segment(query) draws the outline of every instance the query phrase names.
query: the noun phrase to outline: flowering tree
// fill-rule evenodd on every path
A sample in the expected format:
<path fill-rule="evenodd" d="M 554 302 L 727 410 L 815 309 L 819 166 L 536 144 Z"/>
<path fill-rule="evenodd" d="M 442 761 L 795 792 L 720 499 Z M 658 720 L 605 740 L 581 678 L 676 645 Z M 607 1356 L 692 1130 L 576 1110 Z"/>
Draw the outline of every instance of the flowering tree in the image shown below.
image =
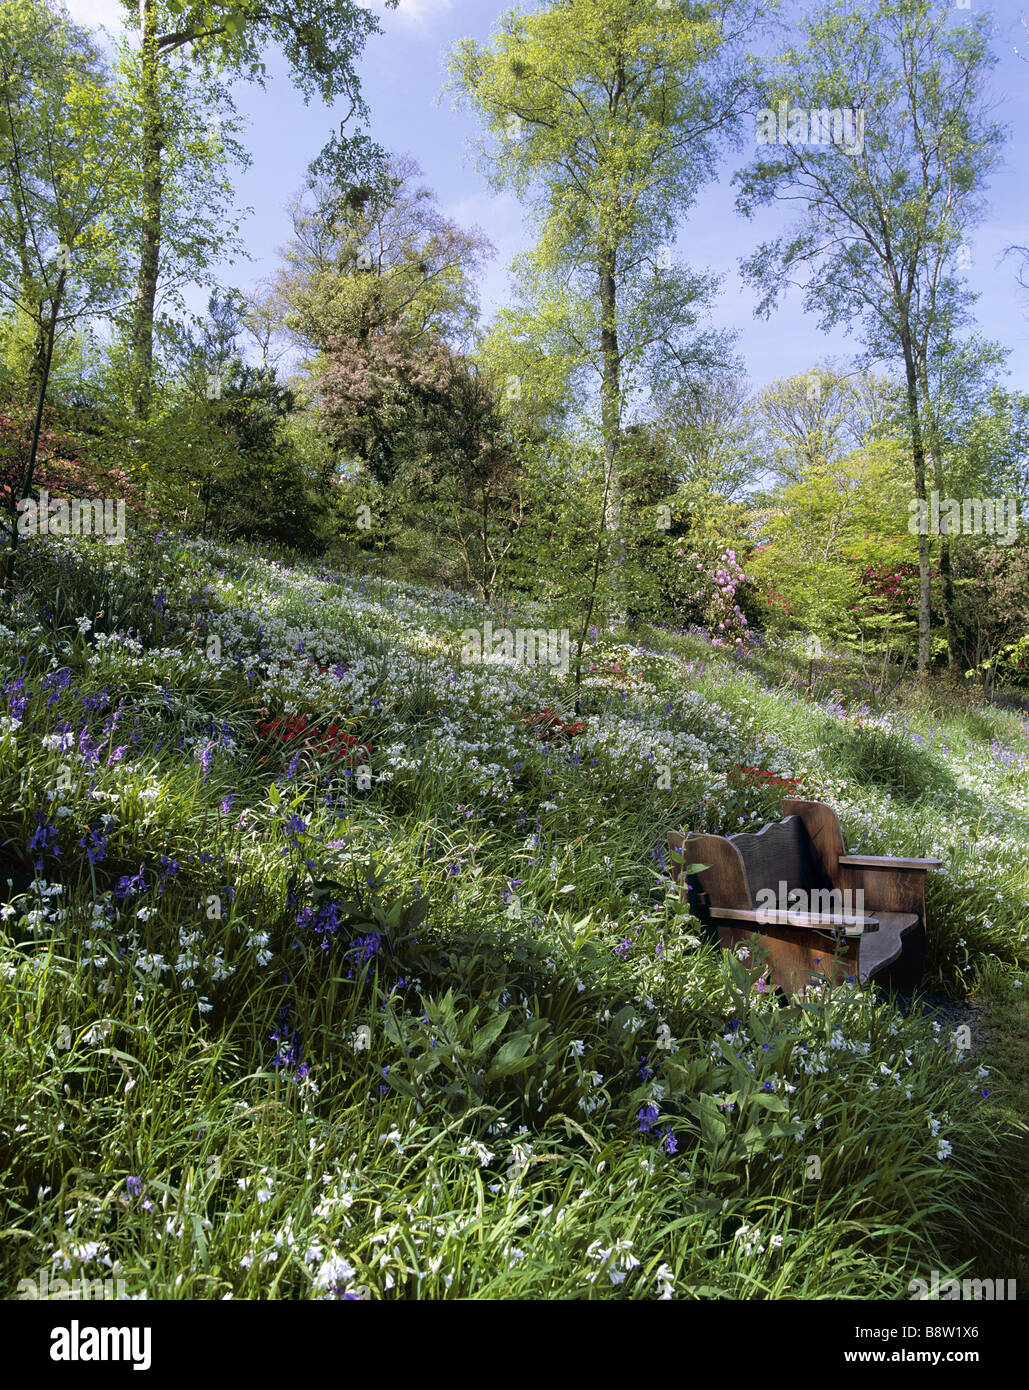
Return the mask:
<path fill-rule="evenodd" d="M 677 547 L 675 553 L 676 562 L 675 583 L 686 615 L 697 614 L 701 625 L 711 634 L 714 645 L 742 645 L 748 626 L 747 619 L 737 599 L 737 590 L 747 577 L 732 546 L 724 548 L 721 539 L 715 537 L 712 542 L 688 548 Z"/>
<path fill-rule="evenodd" d="M 63 427 L 56 410 L 49 406 L 45 409 L 38 439 L 33 485 L 52 494 L 86 499 L 117 498 L 125 500 L 127 509 L 138 515 L 145 515 L 145 503 L 140 489 L 116 463 L 97 461 L 90 449 L 74 432 Z M 0 405 L 0 507 L 10 515 L 23 493 L 25 439 L 32 422 L 31 412 L 11 402 Z"/>

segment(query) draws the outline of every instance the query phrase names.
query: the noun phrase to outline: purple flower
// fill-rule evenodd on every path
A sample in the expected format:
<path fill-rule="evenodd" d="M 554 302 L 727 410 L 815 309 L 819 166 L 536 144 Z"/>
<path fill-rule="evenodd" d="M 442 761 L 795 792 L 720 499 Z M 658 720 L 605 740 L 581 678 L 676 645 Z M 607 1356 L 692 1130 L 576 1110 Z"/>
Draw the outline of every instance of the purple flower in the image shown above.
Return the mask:
<path fill-rule="evenodd" d="M 135 876 L 123 876 L 115 886 L 114 893 L 115 898 L 124 898 L 131 895 L 145 893 L 147 888 L 144 869 L 142 865 Z"/>
<path fill-rule="evenodd" d="M 379 933 L 374 932 L 365 937 L 358 938 L 345 954 L 351 965 L 347 978 L 353 978 L 354 968 L 358 967 L 376 955 L 381 944 L 381 938 Z"/>
<path fill-rule="evenodd" d="M 107 848 L 107 837 L 113 825 L 112 818 L 105 818 L 102 825 L 91 825 L 85 835 L 78 842 L 80 848 L 84 849 L 90 864 L 95 864 L 103 860 L 106 856 Z"/>
<path fill-rule="evenodd" d="M 43 813 L 36 810 L 36 829 L 28 845 L 29 851 L 37 851 L 39 856 L 34 865 L 36 872 L 42 871 L 44 857 L 48 851 L 57 856 L 61 853 L 57 844 L 58 836 L 58 829 Z"/>
<path fill-rule="evenodd" d="M 61 692 L 70 684 L 72 672 L 67 668 L 62 668 L 45 676 L 41 683 L 41 690 L 51 692 L 47 700 L 48 709 L 60 698 Z"/>
<path fill-rule="evenodd" d="M 652 1130 L 658 1118 L 659 1112 L 657 1106 L 652 1103 L 648 1103 L 638 1111 L 637 1116 L 640 1132 L 648 1132 Z"/>
<path fill-rule="evenodd" d="M 283 830 L 287 837 L 295 848 L 299 848 L 299 835 L 304 834 L 307 829 L 306 824 L 301 817 L 294 815 L 286 820 L 283 825 Z"/>
<path fill-rule="evenodd" d="M 8 697 L 8 703 L 12 718 L 20 721 L 29 703 L 30 694 L 21 694 L 24 684 L 24 677 L 20 677 L 5 682 L 1 693 Z"/>
<path fill-rule="evenodd" d="M 277 1050 L 272 1065 L 277 1068 L 292 1068 L 294 1078 L 299 1081 L 304 1079 L 309 1074 L 310 1066 L 302 1061 L 302 1051 L 299 1033 L 288 1025 L 287 1021 L 291 1006 L 287 1003 L 279 1011 L 280 1025 L 270 1036 L 270 1040 L 277 1044 Z"/>

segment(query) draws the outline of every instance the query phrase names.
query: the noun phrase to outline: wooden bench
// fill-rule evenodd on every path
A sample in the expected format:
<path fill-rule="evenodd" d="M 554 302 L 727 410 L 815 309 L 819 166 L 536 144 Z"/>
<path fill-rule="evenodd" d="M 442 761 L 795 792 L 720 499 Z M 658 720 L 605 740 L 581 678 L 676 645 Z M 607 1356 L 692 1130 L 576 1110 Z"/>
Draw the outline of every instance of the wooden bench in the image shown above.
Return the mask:
<path fill-rule="evenodd" d="M 850 977 L 863 984 L 874 982 L 892 989 L 913 990 L 920 984 L 925 965 L 927 941 L 924 894 L 926 870 L 940 866 L 941 860 L 847 855 L 837 814 L 823 803 L 784 798 L 782 819 L 755 832 L 729 836 L 668 834 L 674 876 L 686 893 L 683 871 L 691 862 L 708 866 L 692 874 L 694 910 L 701 919 L 716 923 L 721 947 L 735 950 L 742 941 L 752 943 L 756 932 L 768 954 L 772 982 L 789 997 L 803 992 L 815 976 L 836 984 Z"/>

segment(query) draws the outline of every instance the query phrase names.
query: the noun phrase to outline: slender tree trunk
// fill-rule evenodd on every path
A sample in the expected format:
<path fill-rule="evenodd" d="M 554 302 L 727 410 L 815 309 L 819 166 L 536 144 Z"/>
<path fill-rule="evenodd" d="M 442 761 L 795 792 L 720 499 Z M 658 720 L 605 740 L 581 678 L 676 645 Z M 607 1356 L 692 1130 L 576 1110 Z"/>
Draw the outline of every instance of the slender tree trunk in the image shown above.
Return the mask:
<path fill-rule="evenodd" d="M 19 490 L 21 500 L 27 496 L 32 485 L 38 453 L 38 447 L 48 382 L 53 355 L 57 318 L 63 294 L 67 272 L 63 268 L 60 273 L 54 295 L 46 340 L 45 360 L 40 384 L 25 476 Z M 5 562 L 2 589 L 5 600 L 10 602 L 13 595 L 13 583 L 18 539 L 17 502 L 12 496 L 11 534 L 10 545 Z"/>
<path fill-rule="evenodd" d="M 41 314 L 36 324 L 27 380 L 27 399 L 37 399 L 41 388 L 45 391 L 49 368 L 47 364 L 47 331 Z"/>
<path fill-rule="evenodd" d="M 143 173 L 142 210 L 137 288 L 132 327 L 132 347 L 135 377 L 134 384 L 134 404 L 138 420 L 142 422 L 149 420 L 152 403 L 154 314 L 158 282 L 161 237 L 163 124 L 161 120 L 155 0 L 140 0 L 140 12 L 142 95 L 144 108 L 141 147 Z"/>
<path fill-rule="evenodd" d="M 600 514 L 588 602 L 583 619 L 576 650 L 574 687 L 575 691 L 575 702 L 574 709 L 577 717 L 581 712 L 581 669 L 584 646 L 595 604 L 599 584 L 605 537 L 608 528 L 606 522 L 610 498 L 610 486 L 615 475 L 612 471 L 607 473 Z"/>
<path fill-rule="evenodd" d="M 483 547 L 482 570 L 482 590 L 484 603 L 488 603 L 490 596 L 490 585 L 488 579 L 488 553 L 488 490 L 484 484 L 482 491 L 482 541 Z"/>
<path fill-rule="evenodd" d="M 948 670 L 953 674 L 960 668 L 960 660 L 954 610 L 954 583 L 952 549 L 949 537 L 941 533 L 939 548 L 941 579 L 941 595 L 947 645 Z M 917 364 L 922 403 L 922 407 L 935 487 L 942 502 L 946 492 L 943 467 L 943 451 L 935 413 L 931 403 L 926 365 L 924 359 Z"/>
<path fill-rule="evenodd" d="M 601 249 L 599 261 L 599 285 L 601 316 L 601 351 L 602 355 L 601 412 L 605 475 L 605 509 L 602 525 L 617 536 L 613 548 L 615 560 L 614 591 L 616 595 L 616 611 L 612 616 L 612 624 L 625 621 L 621 591 L 620 568 L 624 559 L 624 543 L 619 536 L 621 491 L 618 469 L 621 421 L 620 378 L 620 362 L 617 325 L 616 280 L 616 254 L 613 246 Z"/>
<path fill-rule="evenodd" d="M 925 456 L 919 405 L 918 380 L 910 340 L 905 332 L 903 336 L 907 408 L 911 435 L 916 499 L 924 504 L 926 500 L 926 475 Z M 918 647 L 917 670 L 920 681 L 928 680 L 931 655 L 931 557 L 929 532 L 920 527 L 918 537 L 919 589 L 918 618 Z"/>

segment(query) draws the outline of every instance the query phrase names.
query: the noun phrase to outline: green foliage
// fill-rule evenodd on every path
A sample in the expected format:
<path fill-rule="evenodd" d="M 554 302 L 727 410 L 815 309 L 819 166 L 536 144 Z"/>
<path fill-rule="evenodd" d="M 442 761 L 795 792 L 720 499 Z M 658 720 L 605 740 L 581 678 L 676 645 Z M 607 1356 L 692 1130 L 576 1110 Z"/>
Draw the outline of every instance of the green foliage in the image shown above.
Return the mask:
<path fill-rule="evenodd" d="M 469 340 L 479 314 L 472 278 L 492 249 L 480 231 L 463 229 L 439 212 L 432 191 L 417 181 L 422 173 L 412 158 L 393 156 L 384 167 L 378 183 L 356 191 L 331 179 L 315 180 L 293 201 L 292 214 L 294 236 L 283 252 L 285 262 L 274 283 L 271 300 L 293 340 L 316 355 L 311 364 L 317 376 L 320 358 L 338 339 L 363 341 L 376 329 L 396 330 L 407 345 L 415 349 L 439 340 L 457 344 Z"/>
<path fill-rule="evenodd" d="M 908 510 L 902 475 L 905 460 L 894 440 L 871 442 L 855 452 L 826 463 L 821 460 L 798 464 L 794 477 L 774 489 L 757 515 L 761 528 L 759 545 L 747 569 L 764 602 L 764 619 L 773 630 L 801 629 L 828 641 L 856 641 L 863 635 L 878 638 L 877 599 L 863 587 L 862 573 L 881 563 L 900 564 L 915 557 L 914 538 L 907 533 Z"/>
<path fill-rule="evenodd" d="M 670 244 L 676 219 L 688 210 L 712 169 L 716 148 L 737 130 L 749 68 L 740 41 L 752 26 L 751 13 L 730 3 L 719 16 L 683 6 L 622 5 L 608 0 L 577 0 L 502 16 L 488 47 L 465 38 L 455 48 L 450 65 L 456 92 L 478 112 L 488 133 L 487 163 L 494 186 L 511 188 L 535 210 L 538 242 L 517 264 L 520 303 L 500 320 L 490 350 L 516 377 L 524 367 L 527 411 L 544 417 L 567 410 L 574 392 L 583 397 L 600 381 L 600 419 L 611 515 L 618 515 L 621 436 L 633 387 L 680 376 L 686 367 L 725 360 L 725 336 L 698 328 L 699 317 L 713 294 L 715 279 L 672 263 Z M 553 381 L 545 387 L 540 380 L 543 363 L 552 363 Z"/>

